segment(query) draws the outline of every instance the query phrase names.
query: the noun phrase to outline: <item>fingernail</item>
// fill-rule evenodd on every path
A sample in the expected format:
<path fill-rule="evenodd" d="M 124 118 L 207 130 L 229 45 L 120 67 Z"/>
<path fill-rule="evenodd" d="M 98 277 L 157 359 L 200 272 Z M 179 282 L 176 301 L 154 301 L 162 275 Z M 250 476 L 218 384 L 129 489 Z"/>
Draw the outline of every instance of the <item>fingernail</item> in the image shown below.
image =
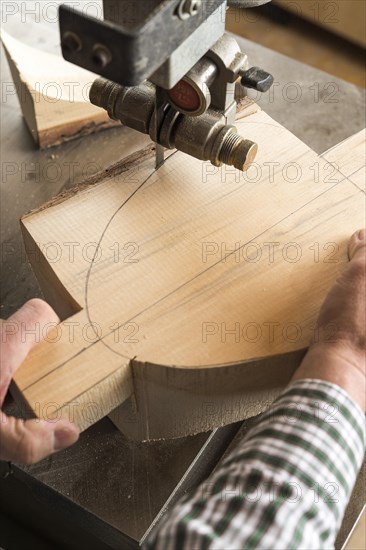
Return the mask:
<path fill-rule="evenodd" d="M 76 442 L 78 438 L 78 434 L 75 430 L 64 427 L 59 427 L 54 433 L 54 451 L 56 452 L 66 448 Z"/>
<path fill-rule="evenodd" d="M 361 229 L 358 233 L 358 238 L 361 240 L 366 240 L 366 229 Z"/>

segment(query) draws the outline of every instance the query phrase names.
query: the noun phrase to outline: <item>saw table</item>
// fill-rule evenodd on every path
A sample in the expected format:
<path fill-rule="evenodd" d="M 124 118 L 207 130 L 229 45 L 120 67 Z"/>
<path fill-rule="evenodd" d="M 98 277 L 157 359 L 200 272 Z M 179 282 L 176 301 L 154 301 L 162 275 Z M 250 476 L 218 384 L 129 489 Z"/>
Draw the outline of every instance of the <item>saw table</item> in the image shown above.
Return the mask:
<path fill-rule="evenodd" d="M 0 546 L 7 550 L 23 548 L 31 549 L 70 548 L 108 549 L 137 548 L 160 518 L 183 493 L 206 478 L 232 446 L 237 444 L 252 424 L 253 419 L 207 433 L 171 441 L 137 443 L 128 441 L 106 417 L 83 434 L 75 446 L 32 467 L 25 467 L 0 463 Z M 36 280 L 31 272 L 23 250 L 18 218 L 25 213 L 81 180 L 86 171 L 98 171 L 148 144 L 148 137 L 124 127 L 116 128 L 45 151 L 37 150 L 22 121 L 16 95 L 7 93 L 2 106 L 2 151 L 3 165 L 1 214 L 2 218 L 2 284 L 1 317 L 6 318 L 31 297 L 41 296 Z M 364 91 L 352 85 L 238 37 L 239 44 L 255 64 L 269 67 L 275 78 L 275 84 L 271 92 L 262 96 L 253 91 L 252 96 L 263 109 L 316 151 L 321 153 L 364 127 Z M 10 17 L 4 29 L 32 46 L 57 51 L 57 32 L 50 29 L 51 23 L 40 23 L 43 31 L 36 34 Z M 341 547 L 363 504 L 363 479 L 362 472 L 336 545 Z M 43 168 L 51 159 L 61 167 L 59 177 L 51 181 Z M 2 71 L 3 93 L 11 79 L 2 50 Z"/>

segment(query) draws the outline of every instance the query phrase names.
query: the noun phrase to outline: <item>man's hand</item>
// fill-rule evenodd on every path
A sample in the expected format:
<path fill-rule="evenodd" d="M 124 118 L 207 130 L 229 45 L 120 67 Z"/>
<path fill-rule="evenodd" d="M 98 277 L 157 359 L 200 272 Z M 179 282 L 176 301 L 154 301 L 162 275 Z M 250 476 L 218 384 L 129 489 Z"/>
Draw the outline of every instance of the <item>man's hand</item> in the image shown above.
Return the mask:
<path fill-rule="evenodd" d="M 301 364 L 293 376 L 292 381 L 307 378 L 320 379 L 336 384 L 345 389 L 364 411 L 366 411 L 366 365 L 365 361 L 366 343 L 365 332 L 366 328 L 366 233 L 364 229 L 356 232 L 351 238 L 348 247 L 349 263 L 329 292 L 321 308 L 318 319 L 319 335 L 318 341 L 310 347 Z M 333 342 L 328 342 L 324 336 L 327 332 L 327 327 L 333 327 Z"/>
<path fill-rule="evenodd" d="M 78 429 L 68 421 L 62 420 L 51 422 L 36 420 L 30 420 L 26 421 L 6 416 L 2 409 L 7 391 L 14 373 L 26 357 L 32 347 L 37 343 L 35 334 L 31 332 L 38 324 L 42 327 L 49 323 L 58 323 L 59 319 L 51 307 L 41 299 L 33 299 L 26 303 L 22 308 L 6 321 L 1 321 L 0 362 L 0 460 L 13 461 L 24 464 L 32 464 L 53 453 L 72 445 L 78 438 Z M 6 332 L 6 323 L 11 323 L 12 327 L 17 326 L 17 330 Z M 27 338 L 23 337 L 27 330 Z"/>

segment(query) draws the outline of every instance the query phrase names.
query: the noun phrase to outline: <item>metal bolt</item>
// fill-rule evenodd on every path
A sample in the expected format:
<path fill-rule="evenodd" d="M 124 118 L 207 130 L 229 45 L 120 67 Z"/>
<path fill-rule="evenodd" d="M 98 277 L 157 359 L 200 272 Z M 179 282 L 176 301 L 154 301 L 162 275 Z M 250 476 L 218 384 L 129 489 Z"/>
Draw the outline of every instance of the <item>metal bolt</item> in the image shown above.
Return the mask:
<path fill-rule="evenodd" d="M 225 126 L 218 135 L 212 151 L 214 157 L 211 161 L 214 165 L 219 166 L 223 163 L 232 166 L 241 171 L 246 171 L 256 156 L 258 149 L 257 143 L 245 139 L 237 133 L 236 128 L 232 126 Z"/>
<path fill-rule="evenodd" d="M 115 120 L 119 120 L 118 116 L 115 112 L 115 108 L 116 102 L 119 96 L 123 93 L 124 87 L 118 84 L 106 79 L 102 78 L 97 78 L 94 82 L 90 89 L 89 96 L 91 103 L 102 108 L 106 110 L 111 118 Z"/>
<path fill-rule="evenodd" d="M 101 44 L 95 44 L 93 48 L 93 54 L 92 58 L 94 63 L 100 68 L 103 68 L 107 66 L 112 60 L 112 55 L 110 51 L 105 45 Z"/>
<path fill-rule="evenodd" d="M 65 32 L 62 37 L 61 42 L 62 49 L 67 53 L 70 54 L 81 50 L 82 48 L 82 44 L 81 40 L 79 36 L 73 32 Z"/>
<path fill-rule="evenodd" d="M 182 0 L 179 6 L 178 7 L 178 13 L 177 11 L 178 16 L 181 20 L 185 20 L 192 16 L 196 16 L 199 11 L 202 5 L 202 0 Z"/>
<path fill-rule="evenodd" d="M 254 160 L 258 149 L 257 144 L 240 136 L 235 126 L 223 125 L 223 116 L 206 112 L 200 117 L 191 117 L 183 115 L 173 108 L 169 106 L 164 113 L 164 119 L 158 137 L 158 143 L 170 149 L 175 148 L 202 160 L 209 160 L 216 166 L 220 166 L 224 163 L 233 166 L 241 171 L 246 171 Z M 103 78 L 98 78 L 93 84 L 90 91 L 90 99 L 91 103 L 107 110 L 110 117 L 144 133 L 149 134 L 152 139 L 156 141 L 155 120 L 153 114 L 156 103 L 156 89 L 151 83 L 147 82 L 137 87 L 125 87 Z"/>
<path fill-rule="evenodd" d="M 258 145 L 250 140 L 247 140 L 242 137 L 234 151 L 230 160 L 227 164 L 232 164 L 235 168 L 244 172 L 248 169 L 253 162 L 257 154 L 258 150 Z"/>

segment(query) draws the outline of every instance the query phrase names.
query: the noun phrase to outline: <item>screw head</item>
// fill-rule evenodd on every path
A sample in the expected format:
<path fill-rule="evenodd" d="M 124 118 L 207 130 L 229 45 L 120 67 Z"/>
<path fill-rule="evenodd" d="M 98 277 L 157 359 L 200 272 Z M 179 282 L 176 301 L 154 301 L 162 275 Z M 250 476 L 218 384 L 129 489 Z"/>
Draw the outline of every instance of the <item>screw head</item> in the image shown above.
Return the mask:
<path fill-rule="evenodd" d="M 182 0 L 179 6 L 178 7 L 178 16 L 181 20 L 185 20 L 192 16 L 196 16 L 199 11 L 202 5 L 202 0 Z"/>
<path fill-rule="evenodd" d="M 68 31 L 63 34 L 61 41 L 61 45 L 64 52 L 68 54 L 71 54 L 81 50 L 82 48 L 82 42 L 80 38 L 76 33 Z"/>
<path fill-rule="evenodd" d="M 112 60 L 112 55 L 110 51 L 105 45 L 101 44 L 95 44 L 93 48 L 92 57 L 94 64 L 98 66 L 99 68 L 103 68 L 107 66 Z"/>

